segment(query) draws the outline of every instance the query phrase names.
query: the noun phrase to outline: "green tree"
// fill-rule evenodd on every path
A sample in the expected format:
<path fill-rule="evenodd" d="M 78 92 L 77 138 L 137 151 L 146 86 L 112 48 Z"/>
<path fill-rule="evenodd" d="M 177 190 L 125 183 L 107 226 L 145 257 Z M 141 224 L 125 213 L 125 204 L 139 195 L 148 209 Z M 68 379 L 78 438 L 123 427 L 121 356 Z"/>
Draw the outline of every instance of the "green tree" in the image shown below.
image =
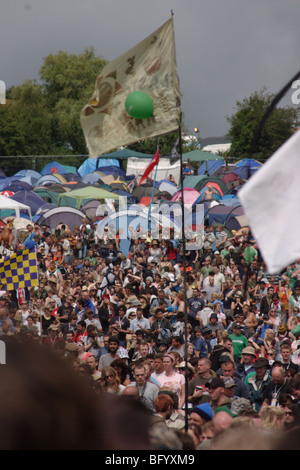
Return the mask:
<path fill-rule="evenodd" d="M 297 110 L 291 107 L 279 107 L 274 109 L 268 118 L 257 141 L 252 154 L 250 154 L 255 133 L 259 124 L 275 95 L 266 92 L 265 87 L 261 91 L 255 92 L 248 98 L 236 103 L 236 113 L 227 117 L 230 127 L 228 134 L 231 140 L 231 147 L 228 156 L 233 159 L 252 158 L 263 161 L 270 157 L 293 133 L 299 124 L 299 118 Z"/>
<path fill-rule="evenodd" d="M 26 136 L 24 143 L 17 155 L 44 155 L 48 153 L 52 143 L 51 120 L 51 115 L 46 107 L 46 103 L 41 86 L 34 81 L 24 81 L 22 85 L 10 89 L 10 96 L 13 102 L 8 110 L 14 115 L 19 127 Z"/>
<path fill-rule="evenodd" d="M 61 51 L 57 54 L 52 54 L 45 58 L 43 65 L 40 70 L 40 74 L 46 103 L 52 114 L 52 126 L 53 130 L 56 134 L 57 141 L 72 149 L 72 152 L 76 154 L 86 153 L 86 145 L 79 118 L 81 109 L 85 106 L 90 99 L 94 90 L 96 79 L 103 67 L 106 65 L 107 61 L 102 58 L 95 56 L 94 49 L 90 48 L 85 50 L 82 54 L 77 55 L 71 54 Z"/>
<path fill-rule="evenodd" d="M 51 117 L 46 107 L 41 87 L 33 81 L 27 81 L 17 87 L 12 87 L 8 92 L 8 98 L 7 105 L 0 107 L 0 156 L 12 156 L 16 157 L 21 156 L 47 154 L 51 146 Z M 18 166 L 30 168 L 32 162 L 31 157 L 27 160 L 15 158 L 1 159 L 1 167 L 9 177 L 21 168 Z"/>

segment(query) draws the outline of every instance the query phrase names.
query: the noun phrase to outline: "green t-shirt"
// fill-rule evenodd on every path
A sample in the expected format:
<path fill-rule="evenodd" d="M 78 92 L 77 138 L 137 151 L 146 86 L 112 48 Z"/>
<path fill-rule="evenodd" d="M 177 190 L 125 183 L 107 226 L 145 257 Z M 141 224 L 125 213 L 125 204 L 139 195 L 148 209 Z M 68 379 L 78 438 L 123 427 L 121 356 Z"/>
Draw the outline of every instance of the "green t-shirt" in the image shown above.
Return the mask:
<path fill-rule="evenodd" d="M 251 246 L 249 246 L 245 248 L 244 253 L 244 258 L 247 264 L 248 264 L 252 263 L 254 259 L 258 254 L 257 250 L 253 247 Z"/>
<path fill-rule="evenodd" d="M 220 252 L 220 256 L 223 257 L 227 256 L 229 253 L 230 252 L 226 249 L 224 249 Z"/>
<path fill-rule="evenodd" d="M 298 269 L 294 268 L 295 269 L 289 269 L 283 274 L 289 278 L 289 286 L 293 291 L 295 285 L 297 281 L 297 278 L 292 278 L 292 274 Z"/>
<path fill-rule="evenodd" d="M 232 341 L 233 351 L 234 349 L 234 355 L 240 358 L 241 358 L 242 352 L 243 349 L 248 346 L 248 342 L 247 338 L 243 335 L 241 334 L 237 336 L 234 334 L 229 335 L 229 337 Z"/>

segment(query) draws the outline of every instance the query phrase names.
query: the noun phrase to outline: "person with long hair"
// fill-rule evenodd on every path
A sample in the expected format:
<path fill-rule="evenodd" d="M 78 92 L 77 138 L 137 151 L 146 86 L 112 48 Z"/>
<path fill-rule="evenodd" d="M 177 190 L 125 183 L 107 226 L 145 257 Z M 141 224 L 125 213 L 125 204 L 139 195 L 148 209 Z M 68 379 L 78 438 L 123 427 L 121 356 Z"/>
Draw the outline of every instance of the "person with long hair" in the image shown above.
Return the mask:
<path fill-rule="evenodd" d="M 125 386 L 123 387 L 125 387 L 130 384 L 131 381 L 129 375 L 129 368 L 124 360 L 125 359 L 117 358 L 111 363 L 111 367 L 113 367 L 117 374 L 120 380 L 120 384 Z"/>
<path fill-rule="evenodd" d="M 52 252 L 54 261 L 56 262 L 57 266 L 61 266 L 63 264 L 65 257 L 63 249 L 63 246 L 59 243 L 57 243 L 57 246 L 56 251 Z"/>
<path fill-rule="evenodd" d="M 116 370 L 111 366 L 107 366 L 102 369 L 102 375 L 101 379 L 102 385 L 102 389 L 104 392 L 111 393 L 117 395 L 121 395 L 123 391 L 125 388 L 125 386 L 121 384 L 121 381 L 118 375 Z"/>
<path fill-rule="evenodd" d="M 266 431 L 282 431 L 284 427 L 284 423 L 285 413 L 284 409 L 278 406 L 273 406 L 263 406 L 260 411 L 260 416 L 262 425 L 262 429 Z"/>
<path fill-rule="evenodd" d="M 276 343 L 274 330 L 271 328 L 270 328 L 266 330 L 263 342 L 260 347 L 260 353 L 261 357 L 264 357 L 268 359 L 267 352 L 272 349 L 274 348 L 275 343 Z"/>
<path fill-rule="evenodd" d="M 177 248 L 175 247 L 171 241 L 170 240 L 167 244 L 166 255 L 168 256 L 168 260 L 173 264 L 171 265 L 175 265 L 176 263 L 178 252 Z"/>
<path fill-rule="evenodd" d="M 158 263 L 160 262 L 162 254 L 162 251 L 159 244 L 158 240 L 153 240 L 151 246 L 149 250 L 149 255 Z"/>

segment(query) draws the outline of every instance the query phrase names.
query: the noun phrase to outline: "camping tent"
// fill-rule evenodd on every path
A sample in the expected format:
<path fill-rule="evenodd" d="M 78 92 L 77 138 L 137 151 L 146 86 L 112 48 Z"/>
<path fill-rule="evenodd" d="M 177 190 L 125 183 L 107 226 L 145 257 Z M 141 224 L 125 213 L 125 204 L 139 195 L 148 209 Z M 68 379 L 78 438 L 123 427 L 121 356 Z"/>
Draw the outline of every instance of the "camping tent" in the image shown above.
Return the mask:
<path fill-rule="evenodd" d="M 181 161 L 177 160 L 173 163 L 169 161 L 171 160 L 167 158 L 160 158 L 157 170 L 157 175 L 156 180 L 159 181 L 167 178 L 171 173 L 177 183 L 180 179 L 180 162 Z M 126 175 L 142 175 L 147 167 L 151 160 L 152 159 L 138 158 L 134 157 L 128 159 L 127 166 Z M 155 171 L 154 169 L 149 176 L 154 180 Z"/>
<path fill-rule="evenodd" d="M 88 200 L 95 199 L 103 200 L 108 199 L 119 200 L 120 196 L 112 192 L 107 191 L 104 189 L 92 186 L 88 186 L 72 191 L 67 193 L 63 193 L 59 194 L 57 205 L 62 206 L 76 207 L 78 209 L 88 201 Z"/>
<path fill-rule="evenodd" d="M 215 160 L 220 160 L 224 161 L 224 157 L 219 155 L 218 155 L 198 149 L 191 151 L 183 154 L 183 160 L 185 161 L 190 160 L 190 162 L 203 162 Z"/>
<path fill-rule="evenodd" d="M 204 175 L 206 171 L 210 175 L 212 175 L 215 170 L 222 166 L 223 166 L 224 162 L 223 160 L 210 160 L 202 163 L 197 172 L 199 174 Z"/>
<path fill-rule="evenodd" d="M 214 170 L 215 171 L 210 172 L 210 175 L 216 177 L 220 177 L 220 175 L 222 176 L 227 173 L 233 171 L 235 171 L 236 167 L 236 165 L 234 164 L 223 164 Z"/>
<path fill-rule="evenodd" d="M 226 185 L 220 178 L 209 176 L 208 176 L 198 180 L 200 181 L 196 184 L 195 189 L 200 192 L 203 187 L 208 186 L 210 185 L 216 189 L 220 192 L 221 196 L 228 193 L 229 191 Z"/>
<path fill-rule="evenodd" d="M 199 182 L 207 176 L 204 175 L 188 175 L 184 177 L 183 183 L 183 187 L 186 188 L 192 188 L 196 189 Z M 180 186 L 181 188 L 181 185 Z"/>
<path fill-rule="evenodd" d="M 184 203 L 187 207 L 191 207 L 199 197 L 200 195 L 198 191 L 193 188 L 184 188 L 183 191 L 183 199 Z M 178 190 L 172 197 L 171 201 L 175 202 L 179 202 L 182 196 L 182 191 Z"/>
<path fill-rule="evenodd" d="M 153 192 L 153 184 L 146 182 L 147 183 L 142 183 L 141 185 L 134 188 L 131 193 L 137 200 L 141 200 L 142 197 L 151 197 Z M 158 196 L 161 192 L 156 186 L 154 189 L 154 196 Z"/>
<path fill-rule="evenodd" d="M 42 176 L 34 183 L 34 187 L 48 185 L 46 184 L 56 183 L 60 184 L 61 182 L 61 181 L 57 176 L 48 174 L 43 176 Z"/>
<path fill-rule="evenodd" d="M 140 158 L 150 158 L 150 160 L 153 156 L 154 155 L 139 152 L 125 148 L 125 149 L 118 150 L 110 153 L 101 155 L 99 158 L 104 159 L 110 158 L 126 160 L 129 158 L 133 157 Z"/>
<path fill-rule="evenodd" d="M 106 175 L 113 175 L 117 177 L 121 176 L 125 177 L 126 175 L 126 171 L 116 166 L 111 165 L 109 166 L 104 166 L 106 167 L 101 166 L 98 167 L 98 171 L 100 171 Z"/>
<path fill-rule="evenodd" d="M 103 167 L 110 166 L 114 166 L 119 167 L 119 161 L 113 158 L 99 160 L 99 158 L 87 158 L 83 163 L 78 169 L 78 172 L 81 177 L 83 177 L 90 173 L 94 172 L 100 165 Z"/>
<path fill-rule="evenodd" d="M 113 227 L 116 232 L 119 231 L 120 235 L 120 239 L 126 239 L 131 237 L 133 231 L 139 228 L 146 234 L 149 226 L 148 221 L 153 230 L 157 229 L 158 224 L 163 226 L 167 230 L 173 227 L 175 238 L 178 238 L 181 232 L 181 218 L 179 222 L 172 220 L 170 216 L 151 211 L 149 219 L 149 209 L 139 207 L 136 209 L 131 208 L 110 214 L 109 216 L 97 223 L 96 233 L 99 238 L 101 238 L 103 233 L 104 227 Z"/>
<path fill-rule="evenodd" d="M 22 217 L 20 215 L 21 212 L 27 212 L 27 213 L 31 221 L 32 219 L 32 215 L 31 210 L 29 206 L 16 201 L 8 197 L 0 195 L 0 203 L 1 219 L 3 211 L 3 210 L 7 210 L 11 212 L 14 212 L 16 217 L 18 218 Z M 3 216 L 4 218 L 6 215 Z"/>
<path fill-rule="evenodd" d="M 59 194 L 58 192 L 52 191 L 47 187 L 43 186 L 42 187 L 38 187 L 34 188 L 33 192 L 36 194 L 46 202 L 48 202 L 57 205 Z"/>
<path fill-rule="evenodd" d="M 226 185 L 229 188 L 239 185 L 242 185 L 243 183 L 241 178 L 234 172 L 228 172 L 223 175 L 222 180 Z"/>
<path fill-rule="evenodd" d="M 37 222 L 41 226 L 44 224 L 48 226 L 51 230 L 55 230 L 60 223 L 66 224 L 70 229 L 73 232 L 76 226 L 80 226 L 84 218 L 89 218 L 83 212 L 75 208 L 69 207 L 56 207 L 51 209 L 41 215 Z"/>
<path fill-rule="evenodd" d="M 32 191 L 24 190 L 22 190 L 17 192 L 9 199 L 11 199 L 17 202 L 25 204 L 30 207 L 32 215 L 34 215 L 42 205 L 44 205 L 45 201 L 43 200 L 41 196 Z"/>
<path fill-rule="evenodd" d="M 57 162 L 51 162 L 47 164 L 46 164 L 42 170 L 40 171 L 41 175 L 49 175 L 54 173 L 61 174 L 68 173 L 72 173 L 77 174 L 77 168 L 73 166 L 63 165 Z"/>

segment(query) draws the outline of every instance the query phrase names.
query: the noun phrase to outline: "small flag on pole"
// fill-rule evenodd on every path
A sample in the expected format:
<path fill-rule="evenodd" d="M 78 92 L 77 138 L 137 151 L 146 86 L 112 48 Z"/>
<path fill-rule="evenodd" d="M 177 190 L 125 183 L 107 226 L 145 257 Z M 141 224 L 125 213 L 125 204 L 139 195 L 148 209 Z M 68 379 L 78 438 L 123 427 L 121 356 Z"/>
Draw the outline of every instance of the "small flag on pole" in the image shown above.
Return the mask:
<path fill-rule="evenodd" d="M 30 249 L 26 249 L 21 252 L 17 252 L 0 259 L 0 290 L 7 291 L 15 290 L 38 285 L 38 273 L 37 260 L 35 248 Z"/>
<path fill-rule="evenodd" d="M 147 179 L 150 174 L 154 169 L 157 164 L 158 166 L 159 160 L 159 148 L 158 148 L 152 159 L 146 168 L 139 182 L 138 186 L 146 179 Z"/>
<path fill-rule="evenodd" d="M 250 225 L 251 231 L 257 243 L 269 274 L 278 274 L 289 265 L 300 258 L 300 240 L 299 233 L 300 225 L 298 216 L 300 196 L 300 129 L 287 140 L 247 182 L 237 194 L 241 202 Z"/>
<path fill-rule="evenodd" d="M 113 149 L 146 139 L 165 134 L 178 129 L 181 112 L 180 91 L 177 70 L 173 20 L 172 16 L 167 22 L 130 50 L 106 65 L 98 76 L 94 93 L 90 101 L 83 109 L 80 116 L 81 124 L 89 152 L 90 158 L 95 158 Z M 136 92 L 146 94 L 153 105 L 153 115 L 146 118 L 133 117 L 125 106 L 127 98 Z"/>

